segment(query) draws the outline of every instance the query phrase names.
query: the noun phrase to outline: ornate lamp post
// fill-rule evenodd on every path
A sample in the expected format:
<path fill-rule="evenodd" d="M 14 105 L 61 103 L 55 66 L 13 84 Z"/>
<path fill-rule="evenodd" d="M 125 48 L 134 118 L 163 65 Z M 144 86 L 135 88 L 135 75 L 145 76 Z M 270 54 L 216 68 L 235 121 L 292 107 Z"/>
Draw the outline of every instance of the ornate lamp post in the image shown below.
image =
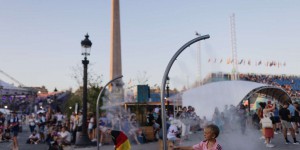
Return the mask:
<path fill-rule="evenodd" d="M 90 54 L 92 43 L 89 39 L 89 35 L 87 33 L 85 36 L 85 39 L 81 41 L 82 51 L 82 55 L 84 55 L 84 60 L 82 60 L 83 68 L 84 66 L 83 79 L 83 101 L 82 112 L 83 118 L 82 127 L 82 131 L 79 137 L 79 139 L 77 139 L 75 145 L 80 146 L 90 145 L 90 139 L 88 138 L 87 129 L 87 69 L 89 62 L 89 60 L 87 60 L 87 56 L 91 55 Z"/>
<path fill-rule="evenodd" d="M 58 91 L 56 87 L 55 86 L 54 93 L 54 98 L 53 96 L 54 102 L 54 107 L 56 112 L 58 110 L 57 106 L 58 107 L 57 103 L 57 99 L 56 92 Z"/>
<path fill-rule="evenodd" d="M 166 96 L 167 98 L 166 97 L 167 103 L 167 109 L 169 113 L 170 111 L 169 102 L 170 104 L 169 97 L 169 82 L 170 78 L 168 77 L 167 76 L 166 83 L 166 88 L 167 92 L 166 90 L 167 94 Z"/>

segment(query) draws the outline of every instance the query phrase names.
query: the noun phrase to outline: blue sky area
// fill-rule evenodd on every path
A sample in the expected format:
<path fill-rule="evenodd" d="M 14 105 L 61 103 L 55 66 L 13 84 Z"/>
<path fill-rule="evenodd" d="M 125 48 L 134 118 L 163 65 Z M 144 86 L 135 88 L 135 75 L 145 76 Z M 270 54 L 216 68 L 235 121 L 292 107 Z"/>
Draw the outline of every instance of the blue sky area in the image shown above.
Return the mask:
<path fill-rule="evenodd" d="M 294 0 L 287 1 L 277 0 L 253 0 L 249 1 L 231 0 L 225 1 L 209 0 L 151 0 L 120 0 L 122 55 L 124 83 L 138 84 L 138 80 L 148 79 L 147 83 L 152 86 L 156 84 L 160 85 L 163 73 L 172 55 L 184 44 L 195 37 L 195 31 L 204 34 L 209 34 L 212 38 L 201 42 L 201 76 L 203 77 L 210 72 L 230 72 L 233 65 L 227 65 L 225 60 L 231 56 L 230 16 L 235 12 L 235 17 L 238 58 L 252 61 L 250 65 L 239 65 L 239 72 L 278 74 L 287 74 L 300 75 L 298 64 L 300 44 L 299 40 L 300 34 L 300 1 Z M 84 35 L 88 32 L 93 43 L 90 59 L 90 69 L 95 73 L 102 76 L 103 84 L 109 81 L 109 67 L 111 0 L 90 0 L 86 1 L 78 0 L 47 0 L 1 0 L 0 11 L 0 69 L 4 71 L 18 80 L 28 86 L 40 86 L 44 85 L 51 91 L 56 87 L 60 90 L 71 88 L 78 88 L 77 82 L 71 78 L 72 67 L 81 66 L 82 59 L 80 42 L 84 39 Z M 191 84 L 199 73 L 197 61 L 197 44 L 194 44 L 181 54 L 170 73 L 171 87 L 181 88 Z M 255 62 L 260 61 L 286 62 L 286 66 L 277 67 L 255 66 Z M 1 74 L 0 79 L 12 83 L 14 82 Z M 208 62 L 209 59 L 218 59 L 217 63 Z M 219 63 L 222 58 L 223 62 Z"/>

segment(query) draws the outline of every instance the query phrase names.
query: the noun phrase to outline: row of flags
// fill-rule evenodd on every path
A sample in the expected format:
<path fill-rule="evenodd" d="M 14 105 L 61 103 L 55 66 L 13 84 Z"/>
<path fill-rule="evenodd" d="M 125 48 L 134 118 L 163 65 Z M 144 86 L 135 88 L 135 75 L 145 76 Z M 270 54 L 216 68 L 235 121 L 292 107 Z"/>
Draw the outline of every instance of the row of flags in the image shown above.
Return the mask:
<path fill-rule="evenodd" d="M 257 66 L 264 65 L 268 67 L 284 67 L 286 66 L 286 62 L 274 61 L 267 61 L 259 60 L 253 61 L 249 59 L 248 60 L 244 59 L 239 59 L 241 60 L 237 60 L 237 64 L 242 65 L 246 65 L 246 64 L 250 66 L 253 65 Z M 208 63 L 221 63 L 232 64 L 234 61 L 234 59 L 229 59 L 231 58 L 224 59 L 224 62 L 223 59 L 211 58 L 209 58 L 208 61 Z"/>

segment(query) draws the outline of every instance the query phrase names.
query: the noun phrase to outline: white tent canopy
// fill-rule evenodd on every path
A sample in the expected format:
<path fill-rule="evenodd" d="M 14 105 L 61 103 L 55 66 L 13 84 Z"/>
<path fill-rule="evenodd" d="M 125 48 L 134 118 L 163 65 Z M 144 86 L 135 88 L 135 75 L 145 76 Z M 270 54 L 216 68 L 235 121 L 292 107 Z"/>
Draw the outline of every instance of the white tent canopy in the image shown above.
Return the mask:
<path fill-rule="evenodd" d="M 182 100 L 183 107 L 184 106 L 192 106 L 194 107 L 197 114 L 198 115 L 199 115 L 202 119 L 205 115 L 207 119 L 211 119 L 214 111 L 217 106 L 221 112 L 222 110 L 223 112 L 225 104 L 226 105 L 231 105 L 231 104 L 235 106 L 239 104 L 243 99 L 247 95 L 254 89 L 261 87 L 268 86 L 268 85 L 258 83 L 254 82 L 244 81 L 221 81 L 219 82 L 215 82 L 204 85 L 187 91 L 183 93 Z"/>

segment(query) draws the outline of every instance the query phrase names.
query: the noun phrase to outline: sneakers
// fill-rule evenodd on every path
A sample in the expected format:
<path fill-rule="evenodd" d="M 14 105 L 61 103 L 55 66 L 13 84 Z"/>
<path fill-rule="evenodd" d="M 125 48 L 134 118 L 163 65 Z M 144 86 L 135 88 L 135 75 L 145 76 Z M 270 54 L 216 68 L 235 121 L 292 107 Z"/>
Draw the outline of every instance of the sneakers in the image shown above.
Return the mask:
<path fill-rule="evenodd" d="M 267 147 L 271 148 L 275 146 L 272 144 L 266 144 L 266 148 Z"/>
<path fill-rule="evenodd" d="M 285 143 L 286 144 L 290 144 L 291 142 L 287 140 Z"/>
<path fill-rule="evenodd" d="M 263 136 L 262 136 L 258 139 L 262 139 L 261 140 L 266 138 Z"/>
<path fill-rule="evenodd" d="M 279 133 L 275 131 L 274 134 L 278 134 Z"/>
<path fill-rule="evenodd" d="M 94 142 L 98 140 L 97 139 L 93 139 L 90 141 Z"/>
<path fill-rule="evenodd" d="M 99 144 L 100 148 L 102 145 L 100 142 Z"/>
<path fill-rule="evenodd" d="M 300 143 L 297 141 L 296 141 L 292 144 L 296 144 L 299 145 Z"/>

